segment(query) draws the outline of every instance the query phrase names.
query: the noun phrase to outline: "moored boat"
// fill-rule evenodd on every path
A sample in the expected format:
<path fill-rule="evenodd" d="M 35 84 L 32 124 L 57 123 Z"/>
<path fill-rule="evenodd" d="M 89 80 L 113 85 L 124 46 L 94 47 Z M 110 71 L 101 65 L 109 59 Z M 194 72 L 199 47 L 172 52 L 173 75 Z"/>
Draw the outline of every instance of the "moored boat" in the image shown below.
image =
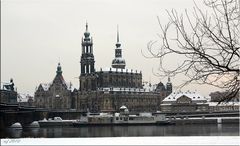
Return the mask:
<path fill-rule="evenodd" d="M 78 120 L 74 122 L 73 121 L 73 126 L 83 126 L 88 125 L 92 126 L 103 125 L 155 125 L 170 124 L 171 122 L 166 119 L 164 114 L 161 114 L 153 115 L 150 113 L 141 113 L 134 115 L 129 114 L 129 112 L 126 106 L 122 106 L 120 109 L 120 113 L 109 114 L 107 113 L 92 114 L 88 114 L 86 117 L 82 117 Z"/>
<path fill-rule="evenodd" d="M 73 122 L 77 121 L 75 120 L 62 120 L 62 118 L 60 117 L 54 117 L 53 119 L 49 118 L 48 120 L 44 119 L 39 121 L 38 122 L 41 128 L 42 127 L 46 127 L 51 126 L 51 127 L 58 126 L 71 126 Z"/>

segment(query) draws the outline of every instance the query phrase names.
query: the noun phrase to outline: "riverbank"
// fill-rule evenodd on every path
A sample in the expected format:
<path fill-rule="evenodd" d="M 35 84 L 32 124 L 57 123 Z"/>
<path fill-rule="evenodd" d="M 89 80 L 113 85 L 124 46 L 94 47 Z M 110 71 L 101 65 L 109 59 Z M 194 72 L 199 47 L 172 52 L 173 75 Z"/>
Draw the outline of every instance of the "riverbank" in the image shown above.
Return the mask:
<path fill-rule="evenodd" d="M 186 137 L 125 137 L 103 138 L 69 138 L 71 139 L 65 138 L 60 138 L 56 139 L 52 138 L 43 138 L 35 139 L 30 138 L 12 139 L 1 139 L 1 142 L 2 146 L 17 145 L 70 145 L 238 145 L 240 144 L 239 140 L 239 136 L 213 136 L 209 137 L 203 136 L 193 136 L 189 137 L 185 136 Z"/>
<path fill-rule="evenodd" d="M 200 118 L 180 118 L 170 119 L 172 123 L 177 124 L 239 124 L 240 118 L 240 117 L 204 117 Z"/>

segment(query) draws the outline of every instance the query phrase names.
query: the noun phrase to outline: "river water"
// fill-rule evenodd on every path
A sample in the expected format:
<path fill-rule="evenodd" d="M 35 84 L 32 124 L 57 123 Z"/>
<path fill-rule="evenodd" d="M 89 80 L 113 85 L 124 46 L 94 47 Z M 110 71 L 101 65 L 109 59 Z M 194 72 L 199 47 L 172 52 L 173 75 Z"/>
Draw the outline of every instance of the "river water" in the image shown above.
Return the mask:
<path fill-rule="evenodd" d="M 37 138 L 43 137 L 44 138 L 54 138 L 85 137 L 118 137 L 153 136 L 239 136 L 239 124 L 193 124 L 191 125 L 181 125 L 147 126 L 98 126 L 94 127 L 90 126 L 82 127 L 66 127 L 42 128 L 15 130 L 17 129 L 5 129 L 0 131 L 0 138 L 22 138 L 26 137 Z"/>

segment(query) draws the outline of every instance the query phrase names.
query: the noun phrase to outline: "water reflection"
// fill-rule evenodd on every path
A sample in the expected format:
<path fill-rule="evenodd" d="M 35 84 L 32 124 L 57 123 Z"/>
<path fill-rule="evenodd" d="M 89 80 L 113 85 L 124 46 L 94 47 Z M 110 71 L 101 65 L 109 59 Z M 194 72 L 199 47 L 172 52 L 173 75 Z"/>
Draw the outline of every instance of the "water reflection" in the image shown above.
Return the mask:
<path fill-rule="evenodd" d="M 221 132 L 222 130 L 222 124 L 217 124 L 218 132 Z"/>
<path fill-rule="evenodd" d="M 30 128 L 28 129 L 29 133 L 30 136 L 35 138 L 36 137 L 40 137 L 38 136 L 39 132 L 39 129 L 41 128 Z"/>
<path fill-rule="evenodd" d="M 208 124 L 204 125 L 198 124 L 192 125 L 180 125 L 158 126 L 110 126 L 88 127 L 81 127 L 77 128 L 73 127 L 65 127 L 43 128 L 32 128 L 20 130 L 12 129 L 5 129 L 0 132 L 0 136 L 4 138 L 11 137 L 9 138 L 32 137 L 44 137 L 48 138 L 69 137 L 120 137 L 143 136 L 229 136 L 239 136 L 239 124 Z"/>
<path fill-rule="evenodd" d="M 6 131 L 7 137 L 21 138 L 22 136 L 22 134 L 23 130 L 21 129 L 7 128 Z"/>

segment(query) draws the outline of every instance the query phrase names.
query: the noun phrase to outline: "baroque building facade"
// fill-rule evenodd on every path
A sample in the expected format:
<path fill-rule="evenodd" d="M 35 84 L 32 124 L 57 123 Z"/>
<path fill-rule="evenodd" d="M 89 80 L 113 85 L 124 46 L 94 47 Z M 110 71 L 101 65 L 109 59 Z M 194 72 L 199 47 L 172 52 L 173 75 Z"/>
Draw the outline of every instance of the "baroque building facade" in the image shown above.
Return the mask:
<path fill-rule="evenodd" d="M 127 106 L 130 112 L 144 112 L 142 111 L 150 112 L 154 112 L 160 109 L 159 105 L 160 105 L 163 99 L 172 92 L 172 85 L 169 78 L 168 82 L 165 87 L 161 82 L 156 86 L 147 85 L 143 85 L 142 78 L 142 72 L 130 69 L 126 69 L 126 62 L 123 56 L 122 51 L 121 44 L 119 40 L 119 31 L 117 31 L 117 41 L 115 51 L 115 57 L 112 61 L 112 64 L 110 68 L 102 69 L 101 67 L 100 71 L 96 71 L 94 65 L 95 63 L 93 51 L 93 43 L 92 39 L 88 30 L 88 24 L 86 24 L 86 30 L 82 39 L 82 51 L 80 64 L 81 72 L 79 79 L 80 86 L 78 91 L 76 90 L 74 91 L 73 102 L 73 108 L 82 111 L 89 111 L 94 112 L 107 111 L 112 112 L 116 111 L 123 105 Z"/>
<path fill-rule="evenodd" d="M 34 105 L 41 108 L 45 108 L 51 110 L 66 110 L 71 109 L 72 103 L 72 99 L 71 94 L 72 96 L 71 87 L 71 83 L 66 83 L 62 75 L 62 69 L 60 63 L 58 63 L 56 74 L 56 75 L 52 82 L 50 83 L 41 83 L 37 88 L 35 92 L 34 99 Z"/>
<path fill-rule="evenodd" d="M 228 97 L 229 96 L 233 96 L 231 93 L 231 92 L 224 91 L 226 92 L 214 91 L 216 92 L 211 92 L 209 96 L 211 97 L 211 101 L 214 102 L 219 102 Z M 239 92 L 228 102 L 239 102 L 240 99 Z"/>
<path fill-rule="evenodd" d="M 190 113 L 199 112 L 208 112 L 209 110 L 209 103 L 208 103 L 206 98 L 199 94 L 195 92 L 189 92 L 191 91 L 186 92 L 182 92 L 181 91 L 177 92 L 174 92 L 167 96 L 163 101 L 160 107 L 162 112 L 177 113 L 187 113 L 192 112 Z"/>

